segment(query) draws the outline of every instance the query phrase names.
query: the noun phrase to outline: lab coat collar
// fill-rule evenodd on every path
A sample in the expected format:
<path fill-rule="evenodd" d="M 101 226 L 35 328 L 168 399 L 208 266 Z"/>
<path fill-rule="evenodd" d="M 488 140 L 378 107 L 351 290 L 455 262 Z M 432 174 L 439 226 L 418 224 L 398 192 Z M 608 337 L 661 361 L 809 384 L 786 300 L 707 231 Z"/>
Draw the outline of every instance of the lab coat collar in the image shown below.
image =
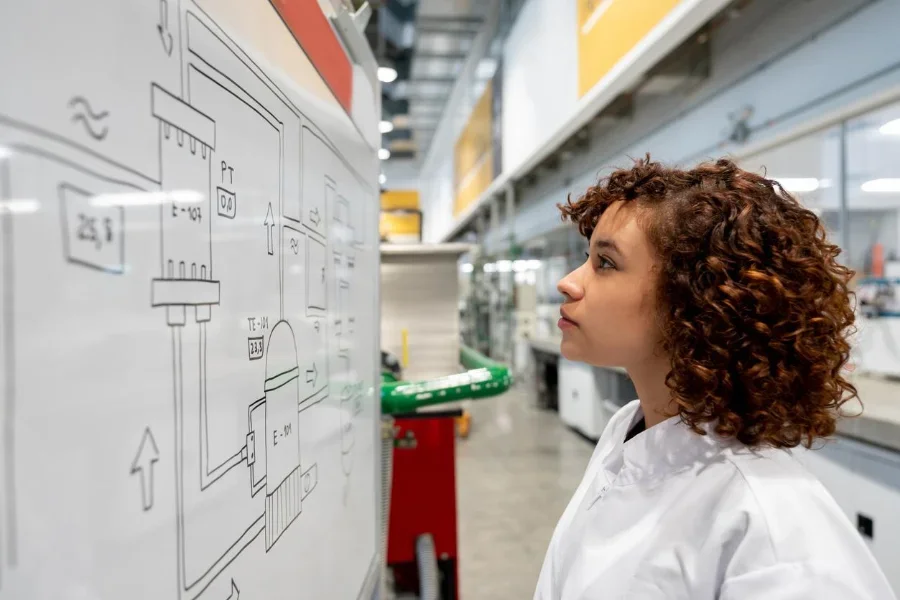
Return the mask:
<path fill-rule="evenodd" d="M 615 445 L 604 463 L 608 483 L 616 485 L 629 485 L 641 480 L 651 480 L 664 478 L 695 466 L 699 462 L 706 463 L 720 453 L 726 444 L 709 427 L 705 427 L 706 435 L 697 434 L 676 415 L 638 434 L 628 441 L 623 442 L 630 428 L 644 415 L 638 405 L 632 419 L 623 419 L 621 427 L 615 433 Z M 622 465 L 616 473 L 613 465 Z"/>

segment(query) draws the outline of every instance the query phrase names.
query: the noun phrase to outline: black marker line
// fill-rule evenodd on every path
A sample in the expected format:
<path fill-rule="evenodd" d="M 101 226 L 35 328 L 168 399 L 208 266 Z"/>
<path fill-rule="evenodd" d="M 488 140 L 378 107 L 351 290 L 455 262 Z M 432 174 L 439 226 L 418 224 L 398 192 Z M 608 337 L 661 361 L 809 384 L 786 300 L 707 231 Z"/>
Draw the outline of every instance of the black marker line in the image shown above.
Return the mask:
<path fill-rule="evenodd" d="M 300 402 L 298 405 L 298 415 L 309 409 L 315 406 L 323 401 L 329 397 L 328 393 L 317 397 L 315 396 L 320 393 L 326 388 L 322 388 L 305 400 Z"/>
<path fill-rule="evenodd" d="M 193 65 L 189 65 L 188 70 L 190 75 L 195 73 L 200 75 L 221 89 L 256 113 L 259 117 L 277 133 L 280 133 L 278 126 L 272 123 L 262 112 L 229 89 Z M 280 121 L 277 122 L 281 125 Z"/>
<path fill-rule="evenodd" d="M 175 520 L 177 541 L 177 563 L 179 596 L 181 596 L 181 591 L 186 588 L 185 546 L 184 511 L 184 489 L 183 476 L 184 472 L 183 455 L 183 410 L 180 391 L 181 333 L 181 328 L 172 326 L 173 372 L 173 390 L 175 425 L 175 475 L 176 505 L 177 515 Z"/>
<path fill-rule="evenodd" d="M 269 77 L 263 69 L 250 57 L 245 54 L 242 58 L 233 48 L 238 48 L 243 53 L 240 46 L 223 30 L 217 24 L 204 9 L 195 2 L 192 2 L 193 6 L 220 30 L 223 36 L 228 39 L 231 45 L 227 44 L 220 36 L 191 11 L 187 11 L 187 15 L 194 18 L 199 25 L 203 27 L 214 37 L 240 62 L 270 90 L 296 118 L 310 120 L 281 90 Z M 251 63 L 255 70 L 250 68 Z"/>
<path fill-rule="evenodd" d="M 271 119 L 262 116 L 271 126 L 276 127 L 271 121 L 274 121 L 283 127 L 283 122 L 252 94 L 226 74 L 213 65 L 202 56 L 191 50 L 190 53 L 212 71 L 230 83 L 245 95 L 259 105 L 259 108 L 267 113 Z M 189 64 L 188 69 L 201 74 L 208 78 L 212 79 L 209 75 L 205 73 L 194 64 Z M 251 105 L 244 99 L 239 96 L 232 91 L 228 90 L 234 96 L 258 112 L 260 111 Z M 217 82 L 222 87 L 227 89 L 225 86 Z"/>
<path fill-rule="evenodd" d="M 163 278 L 167 277 L 165 266 L 165 240 L 164 232 L 165 228 L 164 223 L 164 205 L 162 202 L 159 207 L 160 221 L 159 235 L 160 247 L 160 277 Z M 158 145 L 159 175 L 160 187 L 163 187 L 163 159 L 164 129 L 169 126 L 158 119 Z M 152 287 L 151 289 L 151 306 L 152 304 Z M 152 90 L 151 92 L 151 103 L 152 101 Z"/>
<path fill-rule="evenodd" d="M 177 6 L 179 33 L 179 71 L 181 87 L 181 94 L 184 98 L 185 90 L 185 71 L 184 67 L 185 63 L 184 58 L 184 41 L 183 22 L 187 15 L 181 11 L 181 0 L 177 0 Z"/>
<path fill-rule="evenodd" d="M 89 147 L 83 146 L 57 134 L 29 124 L 0 114 L 0 123 L 56 142 L 87 154 L 108 164 L 138 177 L 146 182 L 159 185 L 160 182 L 130 167 L 112 160 Z M 26 144 L 16 143 L 11 147 L 23 149 L 32 153 L 56 160 L 71 167 L 90 173 L 87 169 L 44 150 L 37 149 Z M 111 180 L 116 183 L 130 187 L 134 189 L 144 191 L 134 184 Z"/>
<path fill-rule="evenodd" d="M 210 205 L 208 223 L 209 233 L 208 237 L 209 257 L 209 265 L 208 276 L 210 280 L 214 280 L 213 271 L 213 231 L 212 204 L 215 203 L 218 207 L 218 192 L 213 196 L 213 187 L 219 188 L 214 184 L 213 175 L 213 158 L 214 150 L 210 147 L 208 165 L 209 173 L 209 193 Z M 235 217 L 236 215 L 237 207 L 236 203 L 237 199 L 235 194 L 233 199 L 234 203 Z"/>
<path fill-rule="evenodd" d="M 8 563 L 11 567 L 18 563 L 17 531 L 15 418 L 16 412 L 15 307 L 15 297 L 13 289 L 15 276 L 14 249 L 14 232 L 12 216 L 8 211 L 1 211 L 0 216 L 0 227 L 2 227 L 3 268 L 3 297 L 4 362 L 5 376 L 4 403 L 5 412 L 4 425 L 4 458 L 6 520 Z M 10 170 L 8 161 L 0 161 L 0 186 L 0 199 L 8 200 L 11 196 Z"/>
<path fill-rule="evenodd" d="M 290 383 L 298 380 L 300 375 L 295 375 L 295 376 L 281 383 L 275 387 L 267 389 L 266 392 L 269 393 L 279 389 Z"/>
<path fill-rule="evenodd" d="M 191 584 L 185 586 L 184 590 L 189 591 L 204 579 L 208 577 L 215 571 L 215 573 L 212 577 L 194 597 L 202 593 L 215 578 L 236 558 L 240 555 L 242 550 L 248 546 L 263 530 L 264 520 L 265 515 L 259 515 L 245 531 L 219 558 L 214 561 L 212 565 Z M 226 563 L 220 567 L 219 565 L 234 549 L 240 547 L 231 559 Z M 260 530 L 254 533 L 253 530 L 260 526 Z"/>
<path fill-rule="evenodd" d="M 226 44 L 224 40 L 194 14 L 189 10 L 187 14 L 191 16 L 212 35 L 218 39 L 223 45 L 227 49 L 257 77 L 295 116 L 301 119 L 301 125 L 305 126 L 302 121 L 307 122 L 318 129 L 313 120 L 308 117 L 275 83 L 257 63 L 250 57 L 246 55 L 242 57 L 232 47 L 240 49 L 240 45 L 224 31 L 220 32 L 231 44 Z M 364 186 L 371 192 L 373 188 L 368 183 L 342 154 L 336 150 L 335 146 L 328 139 L 327 145 L 357 180 L 360 184 Z M 193 6 L 220 30 L 222 30 L 206 11 L 195 2 L 192 2 Z M 360 136 L 361 140 L 365 143 L 365 137 L 348 114 L 348 119 Z M 276 14 L 280 17 L 279 12 L 275 10 Z M 250 69 L 251 64 L 255 69 Z"/>
<path fill-rule="evenodd" d="M 235 560 L 241 555 L 240 551 L 232 556 L 228 561 L 219 568 L 217 574 L 198 590 L 193 597 L 195 599 L 205 592 L 208 588 L 225 569 Z M 247 531 L 250 532 L 253 528 L 258 526 L 260 528 L 248 538 L 243 545 L 241 551 L 252 543 L 265 530 L 264 515 L 259 517 L 258 517 Z"/>
<path fill-rule="evenodd" d="M 103 175 L 76 163 L 40 148 L 20 143 L 14 143 L 9 146 L 23 153 L 32 154 L 48 160 L 53 161 L 77 171 L 108 183 L 132 189 L 136 191 L 143 192 L 147 190 L 132 183 L 109 177 Z M 120 166 L 110 162 L 115 168 Z"/>
<path fill-rule="evenodd" d="M 284 132 L 282 123 L 282 129 L 279 133 L 279 193 L 278 202 L 279 206 L 278 211 L 279 216 L 283 216 L 284 210 L 284 182 L 285 176 L 284 153 Z M 278 254 L 279 266 L 278 275 L 280 310 L 279 318 L 283 321 L 285 317 L 284 312 L 284 253 L 283 251 Z M 284 232 L 282 228 L 279 228 L 279 246 L 283 248 L 284 238 Z"/>
<path fill-rule="evenodd" d="M 199 396 L 200 413 L 199 418 L 200 466 L 200 490 L 204 491 L 235 467 L 243 462 L 243 447 L 211 470 L 209 466 L 209 422 L 207 388 L 207 375 L 206 352 L 207 345 L 206 324 L 201 322 L 198 326 L 199 332 L 199 350 L 198 354 L 199 372 Z"/>
<path fill-rule="evenodd" d="M 266 378 L 267 382 L 274 379 L 281 377 L 295 370 L 298 370 L 298 377 L 299 375 L 299 366 L 297 367 L 293 367 L 284 371 L 271 376 Z M 286 323 L 286 321 L 279 321 L 279 323 L 283 322 Z"/>

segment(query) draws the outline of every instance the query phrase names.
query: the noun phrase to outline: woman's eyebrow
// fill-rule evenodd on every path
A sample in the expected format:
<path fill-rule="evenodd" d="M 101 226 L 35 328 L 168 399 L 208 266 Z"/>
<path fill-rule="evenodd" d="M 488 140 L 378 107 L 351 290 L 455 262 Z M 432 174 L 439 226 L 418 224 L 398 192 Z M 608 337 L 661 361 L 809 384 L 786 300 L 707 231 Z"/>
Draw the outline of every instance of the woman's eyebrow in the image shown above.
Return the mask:
<path fill-rule="evenodd" d="M 595 250 L 610 250 L 617 253 L 621 256 L 621 252 L 613 240 L 601 238 L 594 241 L 592 245 Z"/>

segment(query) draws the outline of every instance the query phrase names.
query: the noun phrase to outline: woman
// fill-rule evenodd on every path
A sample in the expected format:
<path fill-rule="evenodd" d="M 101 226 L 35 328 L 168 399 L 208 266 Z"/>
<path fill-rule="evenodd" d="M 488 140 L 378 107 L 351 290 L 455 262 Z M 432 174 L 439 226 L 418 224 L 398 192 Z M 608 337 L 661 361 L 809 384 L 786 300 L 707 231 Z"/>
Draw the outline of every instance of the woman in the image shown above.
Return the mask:
<path fill-rule="evenodd" d="M 860 537 L 821 484 L 800 465 L 791 450 L 834 434 L 839 408 L 857 393 L 843 373 L 850 349 L 847 339 L 854 317 L 847 286 L 852 272 L 835 262 L 840 250 L 827 241 L 822 224 L 776 183 L 722 160 L 687 171 L 666 168 L 648 158 L 615 173 L 560 209 L 590 242 L 586 262 L 558 283 L 565 301 L 561 311 L 562 355 L 597 366 L 624 366 L 640 397 L 620 410 L 605 428 L 580 485 L 555 529 L 534 597 L 539 600 L 683 598 L 698 599 L 894 599 L 886 579 Z"/>

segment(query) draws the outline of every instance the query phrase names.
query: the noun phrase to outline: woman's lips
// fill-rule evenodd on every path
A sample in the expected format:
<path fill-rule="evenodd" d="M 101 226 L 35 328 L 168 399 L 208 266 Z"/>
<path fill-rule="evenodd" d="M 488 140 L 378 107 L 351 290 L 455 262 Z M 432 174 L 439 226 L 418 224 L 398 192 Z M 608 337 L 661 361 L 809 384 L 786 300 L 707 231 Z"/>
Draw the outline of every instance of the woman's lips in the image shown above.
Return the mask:
<path fill-rule="evenodd" d="M 577 327 L 577 324 L 570 320 L 563 317 L 559 319 L 558 324 L 559 329 L 564 330 Z"/>

